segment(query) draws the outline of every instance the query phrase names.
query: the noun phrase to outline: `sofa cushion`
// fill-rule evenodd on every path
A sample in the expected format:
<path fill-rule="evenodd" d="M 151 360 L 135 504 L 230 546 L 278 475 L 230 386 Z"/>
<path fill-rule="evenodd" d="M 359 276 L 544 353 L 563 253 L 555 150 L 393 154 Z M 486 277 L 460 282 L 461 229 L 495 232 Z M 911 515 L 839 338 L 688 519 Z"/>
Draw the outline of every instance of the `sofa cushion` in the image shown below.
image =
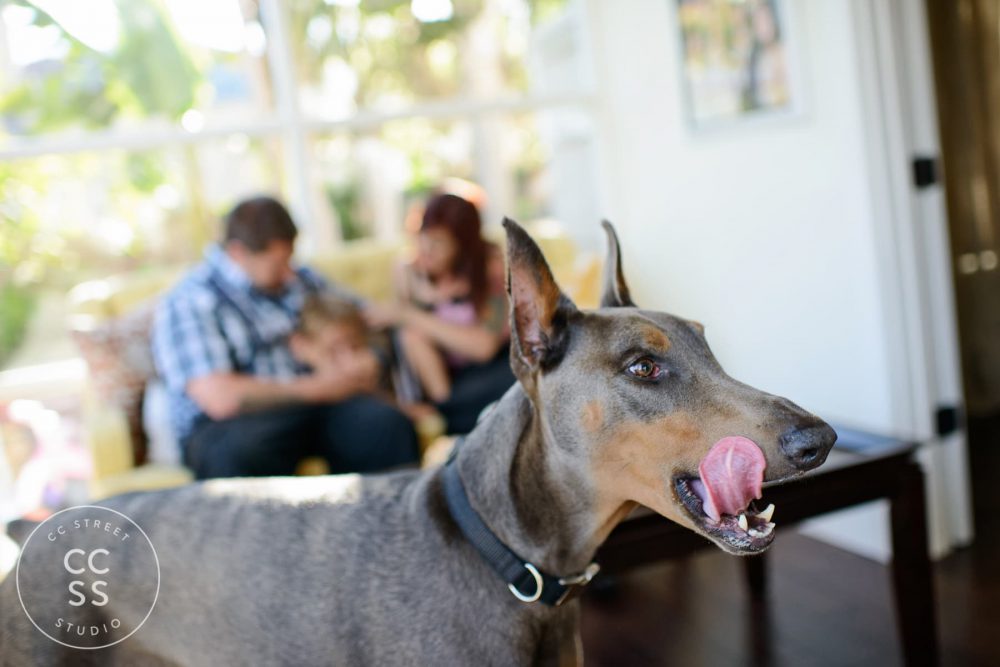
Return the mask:
<path fill-rule="evenodd" d="M 105 404 L 110 404 L 123 411 L 127 418 L 135 463 L 140 465 L 146 458 L 146 438 L 142 422 L 143 393 L 146 385 L 155 375 L 150 339 L 155 302 L 150 301 L 141 305 L 125 316 L 109 320 L 91 329 L 73 329 L 72 334 L 87 365 L 90 385 L 98 400 Z"/>

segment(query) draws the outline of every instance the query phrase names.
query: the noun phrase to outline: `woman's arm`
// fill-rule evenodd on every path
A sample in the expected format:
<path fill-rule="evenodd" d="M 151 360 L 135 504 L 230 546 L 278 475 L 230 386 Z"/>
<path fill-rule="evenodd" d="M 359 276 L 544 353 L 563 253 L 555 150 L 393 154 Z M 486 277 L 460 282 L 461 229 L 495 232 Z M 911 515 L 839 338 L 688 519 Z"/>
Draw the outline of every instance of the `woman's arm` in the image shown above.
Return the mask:
<path fill-rule="evenodd" d="M 482 324 L 467 325 L 454 323 L 443 320 L 432 313 L 410 306 L 404 306 L 399 309 L 398 325 L 411 327 L 422 333 L 447 351 L 460 355 L 477 362 L 485 362 L 494 357 L 506 341 L 506 334 L 502 331 L 496 331 Z"/>
<path fill-rule="evenodd" d="M 509 336 L 506 324 L 506 303 L 503 284 L 503 258 L 498 252 L 490 256 L 488 272 L 495 296 L 490 297 L 488 312 L 475 324 L 461 324 L 447 321 L 433 313 L 413 305 L 414 297 L 421 300 L 419 295 L 415 293 L 415 281 L 419 281 L 412 265 L 398 264 L 395 279 L 398 297 L 408 296 L 394 305 L 380 304 L 369 304 L 365 310 L 365 317 L 369 325 L 376 329 L 390 326 L 409 327 L 428 338 L 446 351 L 465 357 L 474 362 L 484 362 L 492 359 L 506 342 Z"/>
<path fill-rule="evenodd" d="M 412 262 L 401 261 L 396 263 L 393 268 L 393 284 L 396 301 L 400 303 L 409 303 L 412 299 L 412 293 L 411 284 L 413 268 Z"/>

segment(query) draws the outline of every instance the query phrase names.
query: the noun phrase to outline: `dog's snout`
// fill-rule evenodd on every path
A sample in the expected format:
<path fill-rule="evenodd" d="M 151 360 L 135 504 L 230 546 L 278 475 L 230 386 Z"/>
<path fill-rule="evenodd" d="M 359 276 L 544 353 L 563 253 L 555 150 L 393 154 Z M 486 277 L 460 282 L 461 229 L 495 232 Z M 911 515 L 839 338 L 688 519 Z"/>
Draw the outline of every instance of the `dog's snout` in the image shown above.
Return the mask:
<path fill-rule="evenodd" d="M 828 425 L 823 424 L 802 428 L 795 428 L 782 435 L 779 440 L 781 449 L 789 459 L 793 466 L 800 470 L 807 470 L 817 467 L 824 462 L 837 437 L 836 432 Z"/>

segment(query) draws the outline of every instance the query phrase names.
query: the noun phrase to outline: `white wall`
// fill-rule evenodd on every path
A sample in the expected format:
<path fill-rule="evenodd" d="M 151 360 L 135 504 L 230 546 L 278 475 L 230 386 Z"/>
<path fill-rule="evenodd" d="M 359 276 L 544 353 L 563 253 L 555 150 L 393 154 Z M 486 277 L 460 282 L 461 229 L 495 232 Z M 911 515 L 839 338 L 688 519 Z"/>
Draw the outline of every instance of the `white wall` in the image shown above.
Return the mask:
<path fill-rule="evenodd" d="M 879 431 L 897 431 L 905 425 L 895 424 L 886 309 L 882 301 L 875 237 L 876 220 L 866 167 L 862 105 L 849 4 L 838 0 L 789 1 L 789 34 L 794 36 L 792 57 L 797 59 L 803 98 L 801 114 L 702 131 L 693 130 L 685 118 L 676 16 L 672 0 L 591 0 L 589 7 L 597 73 L 602 134 L 601 172 L 607 188 L 608 217 L 619 225 L 628 275 L 639 303 L 700 320 L 721 363 L 734 377 L 769 391 L 785 395 L 830 420 Z"/>
<path fill-rule="evenodd" d="M 719 360 L 735 378 L 791 399 L 834 423 L 930 441 L 935 359 L 921 320 L 947 318 L 947 308 L 920 312 L 923 296 L 915 278 L 922 260 L 912 244 L 913 226 L 925 221 L 908 204 L 908 152 L 918 147 L 894 130 L 907 102 L 898 93 L 905 68 L 891 61 L 893 35 L 922 29 L 888 15 L 888 1 L 786 0 L 787 30 L 801 109 L 791 116 L 762 118 L 706 130 L 694 130 L 686 117 L 675 0 L 587 0 L 596 74 L 601 177 L 607 216 L 619 226 L 626 268 L 638 303 L 702 321 Z M 884 502 L 847 511 L 808 525 L 807 532 L 882 561 L 891 555 Z M 968 524 L 968 506 L 947 497 L 968 498 L 968 485 L 946 481 L 929 465 L 933 552 L 938 555 L 972 535 L 966 528 L 950 540 L 949 514 Z M 965 442 L 959 437 L 956 458 L 962 460 Z"/>

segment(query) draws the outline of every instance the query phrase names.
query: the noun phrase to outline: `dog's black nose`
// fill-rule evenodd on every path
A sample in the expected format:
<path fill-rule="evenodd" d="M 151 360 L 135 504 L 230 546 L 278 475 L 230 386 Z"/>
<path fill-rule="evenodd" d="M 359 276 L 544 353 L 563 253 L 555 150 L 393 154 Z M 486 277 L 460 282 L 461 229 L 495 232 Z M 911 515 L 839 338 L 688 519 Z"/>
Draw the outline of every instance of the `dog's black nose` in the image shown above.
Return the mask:
<path fill-rule="evenodd" d="M 829 425 L 822 424 L 803 428 L 796 428 L 785 433 L 779 438 L 780 447 L 789 459 L 793 466 L 801 470 L 808 470 L 823 464 L 838 435 Z"/>

